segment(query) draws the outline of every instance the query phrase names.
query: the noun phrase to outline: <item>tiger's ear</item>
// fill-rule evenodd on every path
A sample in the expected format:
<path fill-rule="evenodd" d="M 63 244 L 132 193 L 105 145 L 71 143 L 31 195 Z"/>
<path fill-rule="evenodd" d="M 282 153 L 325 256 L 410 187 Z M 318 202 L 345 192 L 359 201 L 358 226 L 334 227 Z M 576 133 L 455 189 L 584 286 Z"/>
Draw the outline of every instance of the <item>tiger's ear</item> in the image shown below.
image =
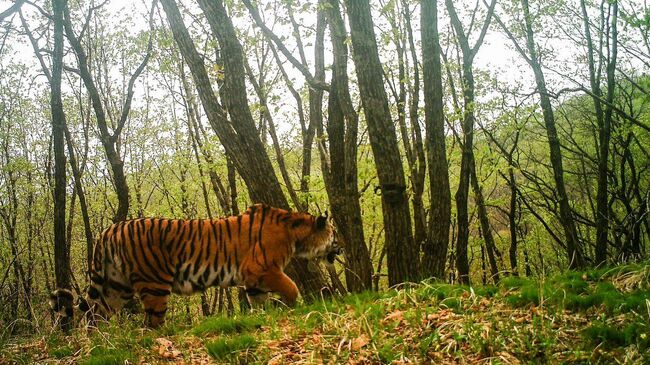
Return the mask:
<path fill-rule="evenodd" d="M 320 216 L 316 218 L 316 222 L 315 227 L 316 225 L 316 230 L 321 230 L 325 229 L 327 222 L 327 216 Z"/>

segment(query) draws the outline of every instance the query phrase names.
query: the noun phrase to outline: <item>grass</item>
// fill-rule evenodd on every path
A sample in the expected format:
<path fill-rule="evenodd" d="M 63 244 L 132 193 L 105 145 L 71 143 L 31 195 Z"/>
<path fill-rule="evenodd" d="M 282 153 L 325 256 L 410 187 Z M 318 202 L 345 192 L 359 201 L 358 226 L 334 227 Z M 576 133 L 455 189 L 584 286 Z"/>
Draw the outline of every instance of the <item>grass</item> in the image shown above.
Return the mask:
<path fill-rule="evenodd" d="M 61 359 L 67 357 L 72 356 L 74 352 L 74 349 L 70 346 L 65 346 L 53 349 L 50 351 L 50 355 L 55 358 L 57 359 Z"/>
<path fill-rule="evenodd" d="M 234 356 L 239 356 L 240 353 L 254 348 L 258 345 L 258 341 L 252 336 L 247 334 L 245 335 L 241 335 L 229 338 L 221 338 L 215 341 L 208 342 L 205 346 L 208 354 L 218 360 L 222 360 L 230 358 Z"/>
<path fill-rule="evenodd" d="M 260 328 L 263 322 L 263 318 L 258 316 L 237 316 L 232 318 L 226 317 L 211 317 L 192 329 L 192 333 L 195 335 L 200 336 L 207 334 L 224 334 L 239 333 L 255 329 Z"/>
<path fill-rule="evenodd" d="M 113 349 L 102 347 L 96 347 L 91 350 L 89 358 L 81 362 L 81 364 L 86 365 L 117 365 L 124 364 L 128 360 L 133 361 L 134 357 L 130 351 L 123 349 Z"/>
<path fill-rule="evenodd" d="M 382 292 L 367 292 L 315 302 L 292 309 L 272 308 L 250 314 L 210 317 L 192 325 L 188 313 L 172 314 L 163 328 L 153 331 L 140 328 L 140 318 L 118 317 L 91 334 L 81 331 L 66 337 L 53 331 L 42 344 L 47 358 L 86 364 L 111 364 L 129 362 L 159 363 L 167 361 L 235 363 L 312 363 L 318 360 L 330 363 L 364 362 L 371 363 L 409 362 L 414 363 L 588 363 L 650 363 L 650 263 L 575 272 L 566 272 L 539 280 L 517 277 L 504 277 L 499 285 L 474 287 L 443 284 L 428 281 Z M 7 355 L 11 363 L 32 363 L 37 350 L 25 350 L 13 343 L 10 349 L 0 351 L 0 364 Z"/>

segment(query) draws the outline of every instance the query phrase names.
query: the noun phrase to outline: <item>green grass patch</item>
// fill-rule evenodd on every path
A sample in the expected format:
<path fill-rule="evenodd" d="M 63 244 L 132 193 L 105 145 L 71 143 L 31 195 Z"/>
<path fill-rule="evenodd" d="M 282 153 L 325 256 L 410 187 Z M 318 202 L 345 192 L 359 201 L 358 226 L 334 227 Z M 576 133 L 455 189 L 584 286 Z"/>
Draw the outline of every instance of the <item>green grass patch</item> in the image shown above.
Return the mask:
<path fill-rule="evenodd" d="M 621 347 L 626 347 L 632 345 L 636 345 L 643 350 L 650 348 L 650 328 L 647 323 L 631 323 L 621 328 L 603 323 L 596 323 L 585 329 L 583 333 L 586 338 L 590 340 L 595 344 L 602 343 L 606 348 Z"/>
<path fill-rule="evenodd" d="M 195 335 L 199 336 L 207 334 L 228 334 L 245 332 L 260 328 L 263 323 L 263 319 L 258 316 L 240 316 L 238 317 L 213 317 L 209 318 L 200 324 L 193 328 L 192 333 Z"/>
<path fill-rule="evenodd" d="M 51 356 L 57 359 L 61 359 L 67 357 L 72 356 L 74 352 L 74 349 L 70 346 L 62 346 L 64 347 L 60 347 L 53 349 L 49 352 L 50 356 Z"/>
<path fill-rule="evenodd" d="M 648 311 L 646 302 L 650 297 L 650 289 L 645 288 L 641 285 L 632 286 L 634 289 L 623 292 L 616 287 L 612 281 L 624 274 L 636 275 L 643 280 L 643 274 L 649 265 L 632 264 L 613 268 L 602 268 L 579 272 L 567 272 L 551 277 L 544 281 L 536 282 L 530 279 L 517 277 L 508 277 L 501 280 L 500 287 L 505 290 L 505 301 L 515 307 L 522 307 L 530 305 L 540 305 L 543 301 L 546 306 L 566 309 L 574 311 L 584 311 L 594 308 L 602 308 L 605 313 L 611 315 L 633 312 L 640 313 L 647 316 Z"/>
<path fill-rule="evenodd" d="M 117 365 L 124 364 L 126 360 L 133 361 L 134 356 L 130 351 L 123 349 L 111 349 L 104 347 L 99 346 L 94 348 L 90 353 L 90 357 L 80 364 L 87 365 Z"/>
<path fill-rule="evenodd" d="M 255 348 L 258 344 L 258 342 L 252 335 L 241 335 L 230 338 L 221 338 L 215 341 L 210 342 L 205 345 L 207 351 L 209 355 L 218 360 L 223 360 L 229 358 L 234 355 L 236 355 L 243 351 Z"/>

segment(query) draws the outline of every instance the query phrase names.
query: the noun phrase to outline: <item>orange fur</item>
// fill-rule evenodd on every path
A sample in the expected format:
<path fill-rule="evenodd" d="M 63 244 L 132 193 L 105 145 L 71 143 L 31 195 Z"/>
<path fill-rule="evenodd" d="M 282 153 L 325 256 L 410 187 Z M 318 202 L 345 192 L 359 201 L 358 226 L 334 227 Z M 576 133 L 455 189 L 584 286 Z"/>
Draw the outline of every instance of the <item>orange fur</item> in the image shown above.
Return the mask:
<path fill-rule="evenodd" d="M 297 213 L 258 204 L 250 207 L 243 215 L 213 220 L 205 219 L 185 220 L 148 218 L 125 221 L 113 224 L 102 233 L 96 244 L 91 270 L 91 285 L 86 296 L 87 306 L 91 312 L 106 317 L 117 311 L 135 294 L 141 298 L 146 314 L 146 324 L 153 327 L 161 325 L 164 321 L 168 298 L 171 293 L 186 294 L 202 291 L 211 286 L 245 286 L 250 297 L 265 296 L 269 292 L 279 293 L 287 305 L 294 305 L 299 294 L 295 283 L 282 271 L 293 256 L 309 258 L 324 257 L 333 246 L 333 227 L 324 217 L 316 217 L 306 213 Z"/>

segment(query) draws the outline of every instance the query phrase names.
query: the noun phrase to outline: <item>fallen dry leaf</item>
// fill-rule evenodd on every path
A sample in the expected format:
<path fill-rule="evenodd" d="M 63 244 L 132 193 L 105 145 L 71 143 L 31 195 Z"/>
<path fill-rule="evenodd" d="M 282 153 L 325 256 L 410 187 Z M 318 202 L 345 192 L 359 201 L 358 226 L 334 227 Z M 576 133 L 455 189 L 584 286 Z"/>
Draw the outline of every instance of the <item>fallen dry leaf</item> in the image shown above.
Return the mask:
<path fill-rule="evenodd" d="M 172 360 L 181 357 L 182 353 L 174 348 L 173 344 L 170 340 L 163 338 L 158 338 L 154 340 L 158 345 L 158 355 L 165 359 Z"/>
<path fill-rule="evenodd" d="M 364 347 L 370 343 L 370 341 L 369 337 L 365 334 L 361 334 L 361 335 L 353 340 L 352 339 L 351 345 L 351 349 L 356 351 Z"/>
<path fill-rule="evenodd" d="M 402 311 L 398 310 L 395 311 L 387 315 L 385 318 L 386 321 L 400 321 L 403 319 L 404 315 Z"/>
<path fill-rule="evenodd" d="M 282 354 L 278 354 L 269 360 L 267 364 L 270 365 L 279 365 L 285 363 L 281 360 L 283 360 L 283 356 Z"/>

